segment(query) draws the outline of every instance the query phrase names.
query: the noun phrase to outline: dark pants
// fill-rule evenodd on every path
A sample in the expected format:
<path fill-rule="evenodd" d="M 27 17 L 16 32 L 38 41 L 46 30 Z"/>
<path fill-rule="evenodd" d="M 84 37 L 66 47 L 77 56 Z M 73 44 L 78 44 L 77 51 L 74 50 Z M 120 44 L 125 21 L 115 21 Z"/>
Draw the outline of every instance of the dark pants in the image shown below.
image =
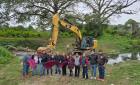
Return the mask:
<path fill-rule="evenodd" d="M 69 76 L 73 76 L 73 72 L 71 68 L 70 70 L 69 68 L 70 74 Z"/>
<path fill-rule="evenodd" d="M 52 68 L 48 69 L 47 70 L 47 75 L 49 75 L 50 71 L 52 76 L 53 72 Z"/>
<path fill-rule="evenodd" d="M 98 67 L 99 71 L 99 77 L 100 79 L 104 79 L 105 73 L 105 67 L 103 65 L 99 65 Z"/>
<path fill-rule="evenodd" d="M 65 75 L 66 75 L 66 66 L 65 64 L 62 68 L 62 74 Z"/>
<path fill-rule="evenodd" d="M 80 66 L 78 65 L 79 66 L 75 66 L 75 77 L 79 77 L 80 71 Z"/>
<path fill-rule="evenodd" d="M 87 66 L 83 66 L 83 77 L 84 79 L 86 75 L 86 79 L 88 79 L 88 67 Z"/>

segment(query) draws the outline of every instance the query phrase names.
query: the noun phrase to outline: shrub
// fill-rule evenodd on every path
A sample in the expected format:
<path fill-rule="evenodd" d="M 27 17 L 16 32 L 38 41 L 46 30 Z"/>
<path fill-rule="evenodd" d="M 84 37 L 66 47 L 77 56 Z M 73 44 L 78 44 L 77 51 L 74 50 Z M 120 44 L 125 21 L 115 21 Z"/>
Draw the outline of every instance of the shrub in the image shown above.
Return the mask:
<path fill-rule="evenodd" d="M 9 63 L 10 59 L 14 58 L 13 57 L 13 55 L 6 49 L 2 47 L 0 47 L 0 64 L 4 64 Z"/>

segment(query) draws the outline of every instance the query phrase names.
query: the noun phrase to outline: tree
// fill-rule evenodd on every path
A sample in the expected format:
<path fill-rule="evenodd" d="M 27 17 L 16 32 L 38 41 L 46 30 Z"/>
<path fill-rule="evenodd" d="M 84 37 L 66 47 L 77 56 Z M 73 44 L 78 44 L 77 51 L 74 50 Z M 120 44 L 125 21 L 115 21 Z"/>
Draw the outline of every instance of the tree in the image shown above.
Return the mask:
<path fill-rule="evenodd" d="M 136 12 L 133 10 L 126 10 L 126 8 L 132 5 L 139 0 L 81 0 L 83 3 L 87 5 L 88 8 L 89 6 L 92 11 L 89 15 L 88 13 L 88 17 L 86 15 L 87 20 L 88 19 L 87 22 L 92 22 L 99 27 L 95 29 L 102 29 L 102 25 L 105 24 L 107 24 L 109 22 L 109 18 L 112 16 L 125 13 L 126 14 L 132 14 Z"/>
<path fill-rule="evenodd" d="M 128 28 L 128 32 L 129 30 L 132 35 L 132 37 L 136 37 L 139 31 L 138 28 L 138 24 L 135 20 L 131 19 L 130 19 L 125 23 L 125 27 Z"/>
<path fill-rule="evenodd" d="M 4 3 L 2 4 L 0 4 L 0 24 L 1 26 L 6 25 L 7 25 L 7 21 L 9 21 L 10 20 L 9 15 L 9 11 L 8 6 Z M 1 3 L 1 2 L 0 1 L 0 3 Z"/>
<path fill-rule="evenodd" d="M 11 18 L 15 19 L 13 20 L 17 19 L 17 22 L 23 22 L 28 20 L 28 21 L 32 20 L 36 20 L 37 21 L 31 24 L 35 24 L 42 28 L 47 28 L 45 27 L 50 26 L 51 22 L 52 15 L 58 12 L 59 10 L 60 14 L 65 14 L 65 13 L 67 10 L 67 8 L 73 5 L 78 1 L 76 0 L 5 0 L 1 1 L 2 4 L 3 2 L 5 6 L 9 8 L 6 9 L 8 9 L 7 11 L 11 13 L 7 13 L 11 15 L 10 16 L 6 16 Z"/>

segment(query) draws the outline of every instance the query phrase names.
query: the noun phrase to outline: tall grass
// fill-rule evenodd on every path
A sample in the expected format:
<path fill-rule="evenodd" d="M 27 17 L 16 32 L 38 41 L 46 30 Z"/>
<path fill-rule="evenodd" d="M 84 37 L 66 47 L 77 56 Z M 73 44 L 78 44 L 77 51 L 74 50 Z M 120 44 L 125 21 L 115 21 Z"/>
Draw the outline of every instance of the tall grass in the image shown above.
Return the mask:
<path fill-rule="evenodd" d="M 2 47 L 0 47 L 0 64 L 5 64 L 10 62 L 10 59 L 14 58 L 13 57 L 13 55 L 6 49 Z"/>

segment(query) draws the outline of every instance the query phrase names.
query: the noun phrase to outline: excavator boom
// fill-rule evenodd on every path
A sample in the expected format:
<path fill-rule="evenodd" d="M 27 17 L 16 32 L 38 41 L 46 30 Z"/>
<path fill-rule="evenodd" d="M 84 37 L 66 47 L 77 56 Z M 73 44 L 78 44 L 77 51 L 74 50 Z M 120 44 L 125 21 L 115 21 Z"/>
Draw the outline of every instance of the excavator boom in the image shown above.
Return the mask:
<path fill-rule="evenodd" d="M 78 41 L 77 40 L 78 44 L 77 42 L 78 46 L 77 44 L 78 48 L 81 47 L 81 41 L 83 43 L 82 40 L 83 42 L 81 33 L 77 26 L 73 25 L 65 20 L 60 20 L 59 15 L 59 13 L 57 13 L 53 16 L 52 21 L 53 25 L 52 34 L 48 45 L 46 46 L 48 47 L 39 47 L 37 50 L 37 52 L 42 52 L 47 50 L 48 49 L 54 49 L 56 45 L 59 31 L 58 27 L 59 29 L 59 23 L 64 27 L 67 29 L 68 29 L 74 33 L 76 34 Z M 94 46 L 93 44 L 91 48 L 94 48 L 94 50 L 97 46 L 97 41 Z M 83 45 L 83 47 L 86 47 L 88 45 L 84 44 Z M 87 39 L 86 37 L 85 39 Z"/>

